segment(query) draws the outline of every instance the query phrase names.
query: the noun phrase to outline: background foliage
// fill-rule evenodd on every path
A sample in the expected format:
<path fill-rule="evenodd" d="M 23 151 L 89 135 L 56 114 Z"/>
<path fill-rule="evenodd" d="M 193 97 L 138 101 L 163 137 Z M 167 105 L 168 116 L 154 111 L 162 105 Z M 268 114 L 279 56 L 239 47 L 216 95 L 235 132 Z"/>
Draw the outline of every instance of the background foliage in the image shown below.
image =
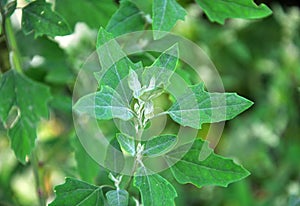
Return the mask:
<path fill-rule="evenodd" d="M 188 13 L 185 22 L 179 22 L 174 29 L 175 32 L 189 38 L 201 46 L 208 54 L 216 66 L 222 78 L 226 91 L 235 92 L 255 102 L 254 106 L 248 111 L 227 123 L 221 141 L 217 147 L 217 152 L 225 156 L 234 157 L 251 172 L 251 176 L 226 188 L 208 186 L 199 189 L 191 185 L 180 185 L 173 182 L 179 195 L 176 199 L 177 205 L 279 205 L 299 206 L 300 188 L 300 168 L 299 164 L 300 148 L 300 65 L 299 61 L 300 49 L 300 13 L 297 7 L 283 7 L 278 4 L 272 4 L 273 15 L 265 19 L 252 21 L 236 19 L 227 20 L 223 26 L 210 22 L 197 6 L 189 1 L 180 1 Z M 32 120 L 38 129 L 36 153 L 39 159 L 25 165 L 19 163 L 10 147 L 10 141 L 6 134 L 4 126 L 0 123 L 0 205 L 37 205 L 38 199 L 33 182 L 36 181 L 44 191 L 50 202 L 54 196 L 53 187 L 64 182 L 64 176 L 76 177 L 88 182 L 98 184 L 111 184 L 106 171 L 98 166 L 87 156 L 76 137 L 71 116 L 71 96 L 76 74 L 85 58 L 94 50 L 97 30 L 101 26 L 106 26 L 110 18 L 119 6 L 111 0 L 101 4 L 92 1 L 72 1 L 72 6 L 66 7 L 64 1 L 56 1 L 55 8 L 57 15 L 70 25 L 61 32 L 76 32 L 67 40 L 64 36 L 54 39 L 39 35 L 38 31 L 27 36 L 18 29 L 21 21 L 13 21 L 15 35 L 25 75 L 36 81 L 51 86 L 50 119 L 37 124 L 37 119 Z M 9 69 L 9 56 L 5 42 L 0 38 L 0 58 L 1 74 Z M 109 123 L 103 122 L 105 130 L 108 134 L 114 127 Z M 197 82 L 190 73 L 183 73 L 190 82 Z M 8 101 L 2 91 L 0 101 Z M 34 171 L 38 171 L 39 180 L 34 179 Z M 118 30 L 108 26 L 109 30 L 118 34 Z M 17 74 L 10 72 L 17 79 L 21 79 Z M 136 17 L 137 25 L 141 21 L 140 17 Z M 26 162 L 26 156 L 22 154 L 22 161 Z M 46 89 L 37 84 L 36 89 Z M 41 117 L 45 113 L 41 107 Z M 147 10 L 146 4 L 142 9 Z M 134 29 L 144 28 L 141 26 Z"/>

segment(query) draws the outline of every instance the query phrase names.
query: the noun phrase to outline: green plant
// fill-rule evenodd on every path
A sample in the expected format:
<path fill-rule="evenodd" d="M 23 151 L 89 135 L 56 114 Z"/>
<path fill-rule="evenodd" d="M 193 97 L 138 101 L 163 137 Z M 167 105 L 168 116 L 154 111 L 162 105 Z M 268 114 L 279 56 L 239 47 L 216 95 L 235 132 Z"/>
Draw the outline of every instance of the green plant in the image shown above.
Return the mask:
<path fill-rule="evenodd" d="M 196 129 L 201 129 L 202 124 L 218 122 L 231 119 L 250 107 L 252 102 L 234 93 L 210 93 L 205 91 L 203 83 L 187 86 L 185 93 L 175 98 L 169 93 L 168 87 L 177 73 L 179 53 L 178 46 L 174 45 L 155 59 L 152 65 L 144 68 L 141 62 L 135 63 L 127 56 L 116 62 L 110 62 L 110 56 L 126 56 L 118 43 L 114 38 L 119 35 L 140 30 L 147 29 L 152 25 L 153 30 L 169 32 L 178 20 L 183 20 L 186 14 L 185 9 L 174 0 L 134 1 L 123 0 L 108 22 L 105 30 L 101 27 L 98 33 L 96 46 L 101 66 L 108 69 L 104 72 L 95 74 L 99 87 L 99 91 L 83 97 L 75 104 L 74 109 L 77 113 L 85 113 L 99 120 L 106 120 L 117 119 L 126 125 L 127 133 L 122 130 L 118 131 L 110 141 L 112 152 L 120 159 L 112 159 L 117 165 L 109 175 L 115 186 L 107 185 L 97 186 L 72 178 L 67 178 L 65 184 L 56 187 L 56 199 L 49 205 L 126 205 L 130 204 L 157 205 L 175 205 L 174 200 L 178 195 L 171 183 L 162 176 L 172 174 L 177 181 L 182 184 L 190 183 L 198 187 L 209 185 L 226 186 L 249 175 L 248 171 L 231 160 L 215 154 L 210 148 L 207 142 L 199 139 L 181 144 L 176 134 L 170 133 L 157 136 L 152 136 L 147 140 L 142 139 L 142 134 L 151 124 L 150 120 L 162 115 L 167 115 L 179 125 Z M 27 157 L 32 164 L 36 173 L 37 191 L 41 190 L 41 175 L 39 167 L 38 156 L 35 151 L 36 132 L 40 119 L 48 117 L 47 103 L 51 98 L 49 86 L 52 86 L 51 92 L 55 91 L 53 76 L 49 70 L 46 75 L 47 86 L 32 80 L 23 68 L 22 52 L 29 52 L 28 48 L 22 46 L 17 41 L 9 18 L 16 8 L 16 1 L 8 1 L 2 0 L 0 5 L 2 21 L 1 33 L 5 38 L 11 54 L 11 69 L 2 75 L 0 81 L 0 117 L 11 141 L 11 145 L 19 161 L 25 164 Z M 68 12 L 72 13 L 72 8 L 61 9 L 63 3 L 58 0 L 56 7 L 60 14 L 52 10 L 51 5 L 42 0 L 36 0 L 22 8 L 22 30 L 27 36 L 34 32 L 34 37 L 47 36 L 46 45 L 50 46 L 61 52 L 53 42 L 53 37 L 71 34 L 70 24 L 75 24 L 78 20 L 73 19 L 73 23 L 61 16 L 69 17 Z M 210 0 L 196 0 L 211 21 L 222 23 L 228 18 L 260 18 L 268 15 L 272 12 L 264 5 L 258 6 L 250 0 L 244 2 L 236 1 L 222 1 L 212 4 Z M 152 171 L 146 159 L 161 157 L 169 167 L 162 175 Z M 168 95 L 171 105 L 168 110 L 158 113 L 154 111 L 155 102 L 162 95 Z M 132 160 L 133 166 L 130 175 L 123 175 L 122 159 L 129 156 Z M 54 62 L 58 68 L 62 67 L 66 72 L 64 60 L 59 61 L 45 52 L 46 60 L 50 64 Z M 93 179 L 97 172 L 97 168 L 92 163 L 87 178 Z M 154 31 L 154 39 L 162 39 L 167 34 Z M 39 193 L 40 205 L 45 205 L 45 194 Z M 93 20 L 87 19 L 86 23 L 92 27 L 99 27 Z M 90 1 L 101 9 L 106 10 L 105 5 Z M 83 151 L 79 142 L 73 143 L 79 152 Z M 53 70 L 61 75 L 62 70 Z M 73 72 L 67 73 L 62 76 L 70 76 Z M 59 99 L 54 92 L 54 101 Z M 142 60 L 146 59 L 146 54 L 142 54 Z M 35 75 L 33 78 L 40 81 Z M 109 159 L 107 164 L 109 168 Z"/>

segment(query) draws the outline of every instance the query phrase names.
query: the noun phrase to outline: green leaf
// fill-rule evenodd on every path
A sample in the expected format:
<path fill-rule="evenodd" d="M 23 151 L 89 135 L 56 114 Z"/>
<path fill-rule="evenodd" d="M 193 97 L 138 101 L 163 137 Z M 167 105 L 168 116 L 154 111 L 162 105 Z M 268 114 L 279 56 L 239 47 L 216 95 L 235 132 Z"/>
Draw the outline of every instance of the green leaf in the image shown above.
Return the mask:
<path fill-rule="evenodd" d="M 106 155 L 104 163 L 105 168 L 109 169 L 112 173 L 116 174 L 121 173 L 122 169 L 123 170 L 125 163 L 125 159 L 120 147 L 120 146 L 116 138 L 113 138 L 110 142 L 110 144 L 106 152 Z"/>
<path fill-rule="evenodd" d="M 204 140 L 197 139 L 192 146 L 190 150 L 189 148 L 190 144 L 184 145 L 169 153 L 165 155 L 166 159 L 170 163 L 178 162 L 171 167 L 172 173 L 178 182 L 182 184 L 190 183 L 196 185 L 194 186 L 201 187 L 207 185 L 214 185 L 227 187 L 230 183 L 238 181 L 246 177 L 250 174 L 247 170 L 233 162 L 233 160 L 214 154 L 212 150 L 209 147 L 208 142 L 202 141 Z M 184 152 L 188 151 L 182 159 L 180 155 L 186 153 Z"/>
<path fill-rule="evenodd" d="M 54 201 L 49 204 L 49 206 L 72 206 L 76 205 L 89 206 L 93 205 L 94 206 L 103 206 L 104 204 L 104 199 L 101 187 L 98 187 L 94 185 L 91 185 L 85 182 L 72 178 L 66 178 L 66 182 L 63 184 L 55 187 L 55 189 L 56 197 Z"/>
<path fill-rule="evenodd" d="M 122 149 L 128 153 L 132 156 L 134 156 L 136 152 L 135 149 L 135 142 L 133 138 L 128 136 L 129 135 L 123 134 L 117 134 L 117 139 Z"/>
<path fill-rule="evenodd" d="M 95 29 L 99 29 L 100 26 L 105 26 L 117 8 L 117 4 L 111 0 L 75 0 L 77 1 L 71 0 L 65 0 L 61 1 L 55 1 L 55 10 L 61 14 L 68 22 L 73 30 L 77 22 L 85 22 L 90 28 Z"/>
<path fill-rule="evenodd" d="M 217 22 L 221 24 L 224 24 L 225 19 L 230 18 L 238 18 L 251 19 L 262 18 L 270 15 L 272 12 L 265 4 L 261 4 L 258 6 L 252 1 L 254 0 L 242 0 L 244 1 L 236 0 L 217 0 L 213 1 L 209 0 L 196 0 L 196 1 L 204 11 L 208 17 L 212 22 Z"/>
<path fill-rule="evenodd" d="M 114 89 L 119 89 L 117 90 L 123 99 L 129 104 L 132 94 L 132 92 L 129 88 L 128 84 L 127 79 L 130 69 L 136 70 L 143 67 L 140 63 L 134 64 L 126 55 L 122 50 L 119 44 L 114 40 L 113 35 L 109 33 L 102 28 L 100 28 L 97 39 L 97 50 L 100 62 L 103 70 L 97 73 L 99 85 L 105 85 L 109 86 Z"/>
<path fill-rule="evenodd" d="M 178 44 L 176 44 L 171 47 L 162 53 L 154 62 L 150 67 L 146 67 L 142 75 L 143 82 L 144 86 L 149 84 L 152 77 L 156 78 L 155 79 L 155 86 L 157 87 L 162 85 L 166 86 L 169 82 L 170 77 L 172 76 L 176 68 L 178 61 L 179 52 L 178 49 Z"/>
<path fill-rule="evenodd" d="M 30 77 L 36 75 L 37 72 L 39 72 L 43 75 L 41 79 L 45 79 L 46 82 L 57 84 L 63 84 L 70 83 L 74 81 L 75 77 L 74 73 L 71 69 L 68 61 L 68 57 L 65 51 L 59 47 L 58 43 L 52 40 L 45 36 L 34 38 L 34 34 L 26 35 L 21 31 L 16 33 L 16 37 L 20 53 L 22 56 L 23 69 L 26 70 L 26 74 Z M 36 65 L 30 63 L 37 57 L 42 60 Z"/>
<path fill-rule="evenodd" d="M 121 1 L 121 3 L 120 7 L 116 12 L 111 18 L 106 27 L 106 30 L 116 36 L 132 32 L 137 31 L 143 30 L 145 22 L 143 18 L 143 14 L 135 4 L 129 1 L 125 0 L 126 1 Z"/>
<path fill-rule="evenodd" d="M 83 146 L 80 141 L 78 137 L 76 136 L 73 141 L 72 144 L 73 147 L 75 152 L 75 157 L 77 165 L 77 170 L 82 180 L 91 183 L 95 182 L 95 179 L 100 171 L 100 167 L 98 163 L 93 159 L 88 154 Z"/>
<path fill-rule="evenodd" d="M 144 167 L 140 167 L 135 174 L 134 179 L 133 185 L 138 188 L 141 194 L 142 202 L 143 205 L 148 206 L 170 206 L 175 205 L 174 200 L 174 198 L 178 196 L 177 195 L 176 191 L 172 185 L 165 179 L 159 175 L 157 174 L 147 175 L 147 171 Z"/>
<path fill-rule="evenodd" d="M 149 156 L 158 156 L 163 154 L 170 150 L 176 143 L 177 142 L 177 138 L 176 135 L 163 135 L 155 137 L 152 139 L 148 140 L 145 144 L 143 154 Z"/>
<path fill-rule="evenodd" d="M 77 101 L 73 108 L 76 111 L 80 113 L 85 113 L 100 120 L 107 120 L 117 118 L 127 121 L 133 117 L 133 113 L 129 107 L 128 107 L 121 97 L 116 91 L 111 88 L 107 86 L 103 86 L 99 92 L 94 93 L 84 96 Z"/>
<path fill-rule="evenodd" d="M 37 83 L 18 73 L 14 70 L 10 70 L 3 75 L 0 81 L 0 118 L 8 130 L 8 134 L 11 140 L 11 146 L 15 153 L 17 158 L 23 163 L 25 163 L 26 156 L 30 154 L 35 145 L 37 123 L 43 118 L 48 118 L 48 110 L 47 103 L 50 98 L 50 92 L 49 88 L 41 84 Z"/>
<path fill-rule="evenodd" d="M 11 16 L 14 12 L 16 8 L 17 4 L 17 1 L 15 0 L 7 2 L 7 0 L 3 1 L 3 0 L 0 3 L 1 3 L 1 7 L 3 8 L 0 8 L 3 13 L 2 12 L 3 17 L 7 18 Z"/>
<path fill-rule="evenodd" d="M 127 191 L 122 189 L 118 189 L 120 190 L 112 190 L 107 192 L 106 195 L 108 203 L 111 206 L 127 206 L 128 204 L 129 199 L 129 195 Z"/>
<path fill-rule="evenodd" d="M 240 96 L 235 93 L 209 93 L 204 90 L 204 84 L 199 84 L 191 87 L 190 86 L 190 90 L 180 97 L 171 107 L 168 111 L 168 113 L 174 121 L 184 126 L 188 126 L 193 128 L 200 129 L 203 123 L 211 123 L 218 122 L 226 120 L 230 120 L 250 107 L 254 103 Z"/>
<path fill-rule="evenodd" d="M 67 35 L 71 33 L 69 26 L 65 20 L 57 13 L 51 10 L 51 4 L 47 3 L 43 1 L 35 1 L 30 3 L 22 9 L 23 14 L 22 15 L 22 29 L 25 34 L 30 34 L 28 33 L 33 32 L 35 33 L 35 37 L 45 35 L 51 36 L 51 37 Z"/>
<path fill-rule="evenodd" d="M 184 20 L 186 13 L 185 9 L 180 6 L 176 1 L 177 0 L 153 0 L 152 14 L 153 16 L 153 30 L 164 31 L 170 31 L 178 20 Z M 164 35 L 163 34 L 154 32 L 154 39 L 158 39 L 163 37 Z"/>

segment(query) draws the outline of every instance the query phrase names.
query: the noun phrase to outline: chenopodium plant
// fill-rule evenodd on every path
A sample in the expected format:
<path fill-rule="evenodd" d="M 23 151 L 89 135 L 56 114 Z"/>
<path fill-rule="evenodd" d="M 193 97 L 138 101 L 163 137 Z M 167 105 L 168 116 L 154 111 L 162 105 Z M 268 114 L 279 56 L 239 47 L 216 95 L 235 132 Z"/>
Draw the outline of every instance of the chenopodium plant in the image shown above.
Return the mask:
<path fill-rule="evenodd" d="M 97 45 L 100 62 L 103 68 L 109 68 L 99 73 L 95 74 L 100 90 L 94 93 L 84 96 L 78 100 L 74 106 L 74 110 L 80 115 L 85 113 L 100 120 L 109 120 L 115 118 L 130 126 L 116 134 L 113 140 L 114 146 L 123 156 L 116 155 L 117 158 L 131 157 L 133 161 L 131 175 L 123 175 L 122 170 L 125 166 L 117 160 L 112 160 L 120 163 L 108 176 L 114 182 L 114 186 L 97 186 L 72 178 L 67 178 L 65 183 L 56 187 L 56 199 L 50 204 L 51 206 L 60 205 L 100 205 L 123 206 L 136 202 L 136 205 L 155 206 L 175 205 L 175 199 L 178 195 L 175 189 L 169 181 L 159 174 L 159 171 L 154 171 L 153 163 L 146 163 L 149 159 L 158 157 L 165 162 L 167 172 L 171 172 L 175 179 L 182 184 L 190 183 L 198 187 L 209 185 L 226 186 L 230 183 L 246 178 L 250 173 L 241 166 L 235 163 L 231 159 L 225 158 L 214 153 L 207 142 L 197 137 L 191 142 L 179 141 L 177 134 L 163 134 L 152 137 L 147 140 L 143 139 L 143 132 L 148 126 L 151 120 L 161 115 L 167 115 L 174 121 L 180 125 L 198 130 L 203 123 L 210 123 L 228 120 L 233 118 L 251 106 L 252 102 L 234 93 L 210 93 L 205 91 L 203 83 L 187 86 L 186 91 L 177 96 L 168 110 L 160 113 L 155 112 L 154 99 L 164 93 L 168 93 L 168 86 L 172 81 L 178 61 L 178 45 L 174 45 L 159 56 L 152 65 L 143 69 L 142 63 L 133 63 L 128 57 L 124 57 L 116 62 L 111 61 L 113 56 L 125 56 L 121 48 L 110 33 L 101 28 L 99 32 Z M 135 188 L 140 194 L 132 192 Z M 226 114 L 219 114 L 225 110 Z M 110 42 L 109 47 L 106 42 Z M 200 156 L 205 153 L 205 157 Z"/>

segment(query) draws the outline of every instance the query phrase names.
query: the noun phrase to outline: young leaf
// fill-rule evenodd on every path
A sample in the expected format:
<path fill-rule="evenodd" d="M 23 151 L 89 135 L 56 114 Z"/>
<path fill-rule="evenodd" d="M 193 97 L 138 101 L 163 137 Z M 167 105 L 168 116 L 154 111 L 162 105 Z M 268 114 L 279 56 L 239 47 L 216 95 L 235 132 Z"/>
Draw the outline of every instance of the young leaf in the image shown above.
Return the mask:
<path fill-rule="evenodd" d="M 165 179 L 159 175 L 157 174 L 147 175 L 147 173 L 146 168 L 143 167 L 139 168 L 135 174 L 134 179 L 133 185 L 138 188 L 141 194 L 142 202 L 143 205 L 148 206 L 170 206 L 175 205 L 174 200 L 174 198 L 178 196 L 177 195 L 176 191 L 172 185 Z"/>
<path fill-rule="evenodd" d="M 66 178 L 66 182 L 63 184 L 55 187 L 55 189 L 56 197 L 54 201 L 49 204 L 49 206 L 71 206 L 78 205 L 87 206 L 91 205 L 98 206 L 103 206 L 104 204 L 104 198 L 103 193 L 101 188 L 73 178 Z"/>
<path fill-rule="evenodd" d="M 178 20 L 184 20 L 186 13 L 185 9 L 180 6 L 176 1 L 177 0 L 153 0 L 152 14 L 153 16 L 153 30 L 163 31 L 170 31 Z M 161 33 L 157 33 L 154 31 L 154 39 L 158 39 L 163 37 L 164 35 Z"/>
<path fill-rule="evenodd" d="M 209 93 L 204 90 L 204 84 L 198 84 L 190 87 L 190 91 L 187 92 L 174 103 L 168 111 L 168 113 L 174 121 L 184 126 L 188 126 L 193 128 L 200 129 L 203 123 L 211 123 L 229 120 L 233 118 L 250 107 L 254 103 L 240 96 L 235 93 Z"/>
<path fill-rule="evenodd" d="M 111 88 L 107 86 L 103 86 L 101 90 L 101 91 L 91 94 L 85 96 L 79 99 L 76 103 L 73 108 L 76 111 L 80 113 L 87 113 L 87 114 L 96 118 L 100 120 L 108 120 L 114 118 L 118 118 L 126 121 L 132 118 L 133 117 L 133 113 L 129 107 L 126 104 L 117 92 Z"/>
<path fill-rule="evenodd" d="M 201 187 L 207 185 L 214 185 L 227 187 L 231 183 L 242 179 L 248 176 L 250 173 L 245 169 L 242 166 L 238 165 L 231 160 L 215 154 L 211 151 L 208 156 L 202 160 L 201 154 L 208 154 L 206 151 L 211 150 L 209 147 L 208 143 L 203 141 L 204 140 L 197 139 L 194 143 L 189 151 L 185 154 L 183 158 L 179 157 L 178 154 L 182 154 L 186 151 L 187 147 L 184 145 L 173 151 L 165 155 L 167 161 L 172 162 L 178 162 L 171 167 L 172 173 L 178 182 L 182 184 L 191 183 L 198 187 Z M 202 150 L 206 150 L 205 152 Z"/>
<path fill-rule="evenodd" d="M 144 155 L 151 156 L 157 156 L 161 155 L 165 153 L 173 147 L 176 143 L 177 139 L 176 135 L 162 135 L 160 136 L 159 136 L 149 140 L 144 144 L 145 146 L 143 153 Z"/>
<path fill-rule="evenodd" d="M 244 1 L 236 0 L 217 0 L 213 1 L 209 0 L 196 0 L 196 1 L 204 11 L 208 17 L 212 22 L 217 22 L 221 24 L 224 24 L 225 19 L 230 18 L 238 18 L 253 19 L 265 17 L 270 15 L 272 12 L 266 5 L 262 4 L 261 3 L 258 7 L 253 1 L 254 0 L 242 0 Z"/>
<path fill-rule="evenodd" d="M 105 85 L 109 86 L 114 89 L 118 89 L 118 91 L 122 98 L 129 104 L 132 92 L 129 88 L 128 83 L 126 79 L 129 73 L 130 68 L 134 70 L 139 68 L 143 68 L 141 64 L 135 64 L 132 62 L 130 60 L 122 50 L 119 44 L 113 38 L 112 34 L 109 33 L 102 28 L 100 28 L 97 39 L 97 50 L 100 62 L 102 69 L 98 75 L 98 79 L 100 80 L 99 85 Z"/>
<path fill-rule="evenodd" d="M 41 84 L 37 83 L 18 73 L 14 70 L 10 70 L 4 74 L 0 80 L 0 118 L 8 130 L 8 134 L 11 140 L 11 146 L 15 153 L 17 158 L 23 163 L 25 163 L 26 155 L 30 155 L 31 151 L 34 147 L 36 138 L 36 130 L 38 122 L 43 118 L 48 118 L 48 110 L 47 103 L 50 98 L 50 92 L 49 88 Z"/>
<path fill-rule="evenodd" d="M 134 156 L 136 152 L 135 150 L 136 146 L 135 148 L 135 142 L 133 138 L 128 136 L 124 134 L 117 134 L 117 139 L 122 149 L 128 153 L 132 156 Z"/>
<path fill-rule="evenodd" d="M 25 34 L 29 34 L 30 32 L 34 31 L 35 35 L 35 37 L 45 35 L 43 34 L 53 37 L 66 35 L 71 33 L 71 31 L 67 23 L 58 13 L 54 12 L 51 8 L 51 4 L 47 3 L 43 1 L 35 1 L 30 3 L 22 9 L 23 14 L 22 15 L 22 29 Z"/>
<path fill-rule="evenodd" d="M 143 18 L 143 14 L 135 4 L 127 0 L 123 1 L 121 1 L 121 3 L 120 7 L 116 12 L 111 18 L 106 28 L 107 31 L 117 36 L 127 33 L 135 31 L 143 30 L 143 29 L 145 22 Z"/>
<path fill-rule="evenodd" d="M 171 77 L 175 70 L 178 62 L 178 57 L 179 53 L 177 44 L 176 44 L 171 47 L 162 53 L 154 62 L 150 67 L 146 67 L 142 75 L 143 83 L 145 85 L 149 85 L 151 81 L 151 79 L 155 78 L 155 84 L 157 87 L 162 85 L 166 86 L 169 82 L 170 77 Z"/>
<path fill-rule="evenodd" d="M 138 76 L 136 72 L 134 70 L 130 69 L 128 79 L 128 83 L 129 87 L 133 92 L 133 96 L 136 98 L 138 98 L 140 90 L 141 90 L 141 84 L 138 78 Z"/>
<path fill-rule="evenodd" d="M 108 203 L 111 206 L 128 206 L 129 196 L 128 192 L 126 190 L 120 189 L 118 190 L 112 190 L 107 192 L 106 195 Z"/>

